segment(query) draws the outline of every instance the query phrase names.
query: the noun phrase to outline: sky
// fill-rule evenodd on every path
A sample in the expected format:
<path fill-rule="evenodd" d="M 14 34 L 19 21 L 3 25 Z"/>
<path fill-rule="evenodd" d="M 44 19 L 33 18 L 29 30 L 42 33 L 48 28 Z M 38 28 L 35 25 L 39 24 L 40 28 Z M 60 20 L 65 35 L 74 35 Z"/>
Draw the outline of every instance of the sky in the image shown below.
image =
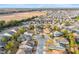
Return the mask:
<path fill-rule="evenodd" d="M 0 4 L 0 8 L 79 8 L 79 4 Z"/>

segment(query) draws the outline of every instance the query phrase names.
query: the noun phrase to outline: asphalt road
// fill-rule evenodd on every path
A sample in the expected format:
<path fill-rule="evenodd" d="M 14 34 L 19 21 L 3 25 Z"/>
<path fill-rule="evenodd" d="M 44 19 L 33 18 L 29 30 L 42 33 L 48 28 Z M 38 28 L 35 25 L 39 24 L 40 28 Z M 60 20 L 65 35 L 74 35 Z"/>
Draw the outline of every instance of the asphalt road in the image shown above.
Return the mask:
<path fill-rule="evenodd" d="M 35 37 L 38 41 L 38 45 L 37 49 L 36 54 L 43 54 L 43 49 L 45 45 L 46 40 L 49 38 L 46 34 L 43 38 L 42 36 L 38 34 L 39 35 L 35 35 Z"/>

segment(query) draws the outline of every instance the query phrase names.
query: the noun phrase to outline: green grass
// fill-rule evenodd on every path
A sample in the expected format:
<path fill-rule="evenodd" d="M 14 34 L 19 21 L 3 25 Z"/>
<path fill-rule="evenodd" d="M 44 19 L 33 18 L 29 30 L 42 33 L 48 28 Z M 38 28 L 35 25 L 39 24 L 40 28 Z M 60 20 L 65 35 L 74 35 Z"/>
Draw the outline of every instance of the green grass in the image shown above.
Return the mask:
<path fill-rule="evenodd" d="M 77 15 L 76 20 L 79 20 L 79 16 L 78 17 Z"/>

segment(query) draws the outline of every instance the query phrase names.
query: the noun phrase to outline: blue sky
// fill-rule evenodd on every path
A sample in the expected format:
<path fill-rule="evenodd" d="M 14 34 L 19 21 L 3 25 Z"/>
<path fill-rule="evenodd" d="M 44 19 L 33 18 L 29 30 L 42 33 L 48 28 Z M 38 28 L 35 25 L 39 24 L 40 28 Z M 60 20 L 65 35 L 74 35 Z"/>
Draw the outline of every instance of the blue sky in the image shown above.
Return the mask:
<path fill-rule="evenodd" d="M 79 4 L 0 4 L 0 8 L 79 8 Z"/>

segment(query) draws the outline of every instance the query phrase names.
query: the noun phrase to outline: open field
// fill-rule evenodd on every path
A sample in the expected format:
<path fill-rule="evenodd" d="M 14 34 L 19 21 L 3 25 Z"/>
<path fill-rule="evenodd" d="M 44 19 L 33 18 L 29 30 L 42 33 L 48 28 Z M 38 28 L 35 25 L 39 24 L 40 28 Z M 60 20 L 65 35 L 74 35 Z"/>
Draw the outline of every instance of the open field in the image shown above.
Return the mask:
<path fill-rule="evenodd" d="M 35 11 L 31 12 L 28 12 L 16 13 L 3 15 L 0 15 L 0 20 L 4 20 L 6 22 L 13 20 L 20 20 L 30 18 L 34 16 L 38 16 L 45 15 L 47 14 L 44 12 Z"/>

